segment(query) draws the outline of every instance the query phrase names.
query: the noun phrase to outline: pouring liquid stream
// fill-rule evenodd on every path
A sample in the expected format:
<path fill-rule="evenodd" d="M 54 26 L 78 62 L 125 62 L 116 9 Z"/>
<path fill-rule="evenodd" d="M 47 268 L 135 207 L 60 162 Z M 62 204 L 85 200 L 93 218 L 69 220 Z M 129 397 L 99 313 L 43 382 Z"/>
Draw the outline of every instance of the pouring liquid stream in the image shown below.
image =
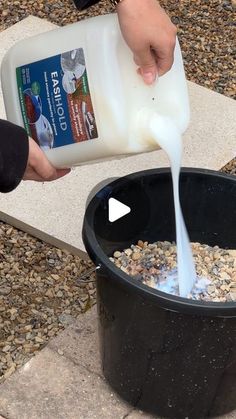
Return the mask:
<path fill-rule="evenodd" d="M 158 142 L 160 146 L 167 154 L 170 162 L 173 186 L 174 204 L 175 213 L 176 231 L 177 260 L 179 291 L 179 295 L 182 297 L 186 297 L 190 294 L 197 276 L 195 268 L 189 239 L 182 212 L 180 204 L 179 191 L 179 178 L 181 165 L 182 151 L 182 139 L 179 131 L 177 127 L 170 118 L 162 116 L 156 114 L 151 117 L 149 125 L 149 129 L 153 139 Z"/>

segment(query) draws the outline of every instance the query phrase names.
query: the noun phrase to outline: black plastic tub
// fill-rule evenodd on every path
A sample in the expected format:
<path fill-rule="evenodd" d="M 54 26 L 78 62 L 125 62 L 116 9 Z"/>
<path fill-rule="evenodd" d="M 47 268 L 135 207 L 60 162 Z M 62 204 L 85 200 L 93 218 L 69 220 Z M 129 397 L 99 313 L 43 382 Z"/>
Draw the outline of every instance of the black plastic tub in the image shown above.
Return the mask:
<path fill-rule="evenodd" d="M 134 406 L 159 416 L 177 419 L 181 418 L 198 419 L 221 415 L 236 408 L 236 303 L 219 303 L 195 301 L 166 294 L 148 287 L 133 279 L 116 267 L 109 259 L 115 250 L 121 250 L 140 240 L 148 240 L 150 243 L 159 240 L 175 241 L 175 226 L 170 169 L 158 169 L 136 173 L 116 180 L 100 190 L 88 205 L 84 219 L 83 238 L 88 253 L 96 266 L 100 265 L 97 275 L 97 296 L 102 368 L 106 379 L 117 393 Z M 181 202 L 190 240 L 226 248 L 236 249 L 236 178 L 222 173 L 197 169 L 183 169 L 180 178 L 180 192 Z M 131 212 L 113 223 L 108 221 L 108 200 L 112 197 L 131 207 Z"/>

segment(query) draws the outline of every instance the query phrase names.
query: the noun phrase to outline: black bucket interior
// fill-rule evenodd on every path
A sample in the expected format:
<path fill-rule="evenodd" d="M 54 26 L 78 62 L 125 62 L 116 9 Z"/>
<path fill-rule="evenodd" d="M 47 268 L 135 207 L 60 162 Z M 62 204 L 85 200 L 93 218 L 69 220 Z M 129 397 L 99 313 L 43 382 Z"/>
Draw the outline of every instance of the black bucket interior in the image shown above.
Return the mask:
<path fill-rule="evenodd" d="M 236 408 L 236 303 L 209 303 L 190 300 L 159 292 L 139 283 L 114 266 L 108 257 L 116 250 L 122 250 L 141 240 L 151 243 L 157 241 L 175 241 L 175 222 L 171 174 L 169 169 L 157 169 L 136 173 L 114 181 L 100 190 L 89 204 L 84 218 L 83 235 L 84 244 L 93 262 L 101 267 L 97 272 L 97 292 L 100 338 L 102 365 L 105 377 L 114 389 L 125 399 L 139 408 L 157 415 L 174 419 L 215 417 L 230 411 Z M 219 172 L 197 169 L 183 169 L 180 178 L 180 199 L 187 228 L 191 241 L 226 248 L 236 249 L 236 178 Z M 131 207 L 131 212 L 113 223 L 108 220 L 108 200 L 112 197 Z"/>
<path fill-rule="evenodd" d="M 96 204 L 96 214 L 94 214 L 91 227 L 102 250 L 109 256 L 116 250 L 126 247 L 140 239 L 152 242 L 159 240 L 174 241 L 176 237 L 172 186 L 171 175 L 169 169 L 161 169 L 142 172 L 119 179 L 108 185 L 98 192 L 93 202 L 93 211 Z M 236 221 L 236 183 L 234 177 L 211 171 L 192 169 L 185 169 L 181 171 L 180 182 L 180 200 L 190 240 L 208 244 L 212 246 L 217 245 L 224 248 L 236 248 L 236 228 L 234 228 Z M 131 207 L 131 212 L 113 223 L 108 221 L 108 200 L 112 197 Z"/>

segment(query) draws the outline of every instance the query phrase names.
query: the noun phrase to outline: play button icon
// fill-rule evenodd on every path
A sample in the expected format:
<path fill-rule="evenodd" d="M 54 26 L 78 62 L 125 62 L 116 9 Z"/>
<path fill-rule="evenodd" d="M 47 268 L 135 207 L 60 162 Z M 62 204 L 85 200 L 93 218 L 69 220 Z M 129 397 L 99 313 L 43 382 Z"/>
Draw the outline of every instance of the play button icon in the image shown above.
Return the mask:
<path fill-rule="evenodd" d="M 130 207 L 122 203 L 114 198 L 110 198 L 108 202 L 108 217 L 110 222 L 113 222 L 121 218 L 127 214 L 131 211 Z"/>

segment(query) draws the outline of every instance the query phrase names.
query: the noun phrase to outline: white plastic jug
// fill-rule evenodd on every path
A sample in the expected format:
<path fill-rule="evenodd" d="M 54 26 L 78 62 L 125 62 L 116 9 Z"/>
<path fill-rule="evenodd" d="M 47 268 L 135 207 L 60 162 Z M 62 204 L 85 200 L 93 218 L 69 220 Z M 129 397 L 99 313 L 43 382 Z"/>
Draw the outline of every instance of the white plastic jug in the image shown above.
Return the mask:
<path fill-rule="evenodd" d="M 171 118 L 182 133 L 187 127 L 189 120 L 189 108 L 187 88 L 180 48 L 178 42 L 175 49 L 175 57 L 172 69 L 152 86 L 146 86 L 137 73 L 132 54 L 122 37 L 116 14 L 110 14 L 89 19 L 38 35 L 19 42 L 8 51 L 3 60 L 1 71 L 2 86 L 7 117 L 11 121 L 26 128 L 29 135 L 34 138 L 43 149 L 52 163 L 58 167 L 68 167 L 121 155 L 151 151 L 158 147 L 146 128 L 146 123 L 150 110 Z"/>

